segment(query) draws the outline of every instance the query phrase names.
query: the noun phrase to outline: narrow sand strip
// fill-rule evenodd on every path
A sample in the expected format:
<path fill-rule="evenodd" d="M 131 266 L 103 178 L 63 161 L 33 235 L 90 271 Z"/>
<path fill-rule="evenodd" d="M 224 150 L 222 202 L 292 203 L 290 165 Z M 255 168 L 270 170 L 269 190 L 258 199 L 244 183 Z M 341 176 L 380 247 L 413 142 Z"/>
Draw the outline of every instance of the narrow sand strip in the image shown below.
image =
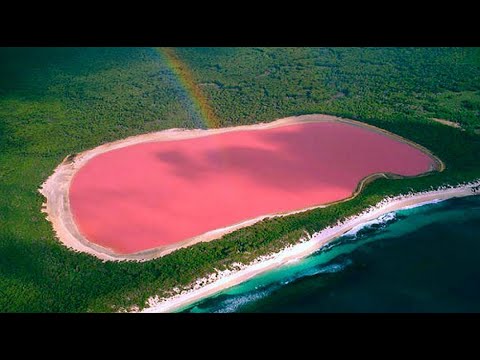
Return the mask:
<path fill-rule="evenodd" d="M 432 118 L 432 120 L 441 124 L 452 127 L 460 129 L 463 127 L 457 122 L 456 122 L 449 120 L 437 118 Z"/>
<path fill-rule="evenodd" d="M 171 312 L 178 310 L 216 293 L 246 281 L 255 276 L 296 260 L 306 257 L 353 228 L 375 219 L 384 214 L 405 208 L 419 206 L 427 203 L 446 200 L 451 198 L 480 195 L 480 181 L 454 187 L 445 187 L 437 190 L 387 198 L 364 212 L 348 219 L 344 222 L 324 229 L 305 239 L 301 239 L 299 244 L 288 247 L 277 253 L 259 258 L 248 265 L 239 265 L 237 270 L 232 271 L 228 270 L 214 274 L 202 279 L 198 279 L 189 290 L 184 290 L 178 294 L 166 299 L 160 299 L 156 296 L 148 299 L 148 307 L 141 312 Z M 130 309 L 132 313 L 138 309 Z"/>
<path fill-rule="evenodd" d="M 320 204 L 315 206 L 286 213 L 268 214 L 223 228 L 214 230 L 174 244 L 132 254 L 128 255 L 120 255 L 109 249 L 91 242 L 81 234 L 76 225 L 70 208 L 69 195 L 70 185 L 73 177 L 79 169 L 95 156 L 113 150 L 141 143 L 163 141 L 174 141 L 236 131 L 269 129 L 293 124 L 326 121 L 336 121 L 366 128 L 410 145 L 429 155 L 433 161 L 434 165 L 431 171 L 442 171 L 445 167 L 443 162 L 423 147 L 408 140 L 386 131 L 357 121 L 326 115 L 317 115 L 313 114 L 280 119 L 269 123 L 207 130 L 196 129 L 192 130 L 172 129 L 128 138 L 99 146 L 76 155 L 68 156 L 55 170 L 39 190 L 46 198 L 43 211 L 47 213 L 47 219 L 51 221 L 55 232 L 60 241 L 69 248 L 78 251 L 85 252 L 104 260 L 134 260 L 143 261 L 163 256 L 175 250 L 201 242 L 217 239 L 226 234 L 243 227 L 248 226 L 268 217 L 285 216 L 312 209 L 327 206 L 332 204 Z M 361 181 L 353 194 L 349 197 L 340 201 L 347 201 L 356 196 L 363 189 L 364 185 L 378 177 L 399 177 L 385 173 L 369 175 Z"/>

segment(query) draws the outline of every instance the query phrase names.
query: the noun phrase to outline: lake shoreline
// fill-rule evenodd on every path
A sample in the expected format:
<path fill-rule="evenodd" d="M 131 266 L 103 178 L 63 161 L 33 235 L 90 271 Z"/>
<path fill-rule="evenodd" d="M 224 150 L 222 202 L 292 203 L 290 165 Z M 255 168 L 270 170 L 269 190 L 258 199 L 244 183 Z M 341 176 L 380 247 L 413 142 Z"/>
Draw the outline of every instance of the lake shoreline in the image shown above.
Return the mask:
<path fill-rule="evenodd" d="M 165 245 L 129 254 L 119 254 L 112 249 L 101 245 L 89 240 L 80 230 L 72 212 L 70 197 L 70 190 L 72 181 L 78 171 L 92 159 L 99 155 L 134 145 L 164 141 L 179 141 L 227 133 L 243 131 L 258 131 L 300 124 L 328 122 L 344 123 L 372 131 L 413 147 L 430 157 L 432 164 L 429 171 L 415 176 L 423 176 L 435 171 L 441 172 L 445 169 L 445 165 L 438 157 L 422 146 L 385 130 L 354 120 L 323 114 L 311 114 L 282 118 L 271 122 L 206 130 L 198 129 L 189 130 L 185 129 L 170 129 L 157 132 L 134 136 L 98 146 L 80 153 L 67 156 L 54 172 L 41 186 L 39 190 L 45 199 L 42 209 L 51 223 L 57 238 L 67 248 L 92 255 L 104 261 L 147 261 L 164 256 L 178 249 L 187 247 L 202 242 L 212 241 L 241 228 L 252 225 L 266 218 L 280 216 L 287 216 L 313 209 L 333 205 L 337 203 L 351 200 L 358 195 L 366 184 L 379 177 L 394 178 L 410 177 L 384 173 L 372 173 L 360 180 L 350 196 L 331 202 L 325 202 L 284 212 L 268 213 L 241 221 L 227 226 L 211 230 L 169 245 Z"/>

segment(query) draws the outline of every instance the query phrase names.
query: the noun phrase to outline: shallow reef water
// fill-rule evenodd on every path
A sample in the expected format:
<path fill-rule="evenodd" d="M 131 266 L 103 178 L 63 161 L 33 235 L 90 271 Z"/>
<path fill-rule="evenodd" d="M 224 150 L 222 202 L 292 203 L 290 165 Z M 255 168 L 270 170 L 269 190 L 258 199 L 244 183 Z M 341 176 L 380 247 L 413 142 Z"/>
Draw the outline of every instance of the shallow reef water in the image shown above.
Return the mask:
<path fill-rule="evenodd" d="M 480 195 L 433 203 L 389 213 L 352 230 L 313 254 L 301 260 L 260 275 L 190 306 L 182 311 L 195 313 L 210 312 L 475 312 L 480 311 L 480 232 Z"/>

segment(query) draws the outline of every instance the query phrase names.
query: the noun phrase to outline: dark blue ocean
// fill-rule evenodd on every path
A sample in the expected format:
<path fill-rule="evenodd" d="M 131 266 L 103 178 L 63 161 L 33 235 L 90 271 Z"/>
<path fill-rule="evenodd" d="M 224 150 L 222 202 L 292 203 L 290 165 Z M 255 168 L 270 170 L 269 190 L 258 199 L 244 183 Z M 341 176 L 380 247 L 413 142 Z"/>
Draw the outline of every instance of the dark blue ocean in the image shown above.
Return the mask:
<path fill-rule="evenodd" d="M 389 214 L 355 231 L 348 233 L 310 256 L 295 263 L 287 265 L 256 277 L 244 283 L 205 299 L 182 311 L 195 313 L 216 312 L 458 312 L 480 312 L 480 195 L 430 204 Z"/>

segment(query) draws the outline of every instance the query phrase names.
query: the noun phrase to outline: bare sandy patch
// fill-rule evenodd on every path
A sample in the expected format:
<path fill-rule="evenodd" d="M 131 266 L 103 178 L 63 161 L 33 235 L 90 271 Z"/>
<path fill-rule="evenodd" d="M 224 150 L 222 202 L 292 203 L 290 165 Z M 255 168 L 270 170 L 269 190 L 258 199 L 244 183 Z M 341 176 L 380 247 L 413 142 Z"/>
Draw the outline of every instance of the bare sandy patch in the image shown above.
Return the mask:
<path fill-rule="evenodd" d="M 436 118 L 432 118 L 433 121 L 440 123 L 444 125 L 460 129 L 463 127 L 457 122 L 456 122 L 449 120 Z"/>

